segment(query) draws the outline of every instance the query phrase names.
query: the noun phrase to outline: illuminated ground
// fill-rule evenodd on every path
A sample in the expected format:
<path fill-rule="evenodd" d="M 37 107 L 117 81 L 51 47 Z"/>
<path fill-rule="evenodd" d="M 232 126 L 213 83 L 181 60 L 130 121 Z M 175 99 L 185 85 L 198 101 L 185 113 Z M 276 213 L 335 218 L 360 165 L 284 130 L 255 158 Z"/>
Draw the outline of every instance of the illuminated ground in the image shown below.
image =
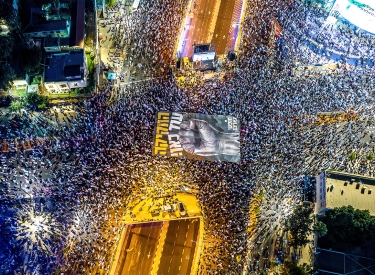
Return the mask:
<path fill-rule="evenodd" d="M 195 255 L 197 251 L 199 251 L 198 247 L 200 235 L 200 225 L 201 223 L 199 218 L 189 218 L 187 219 L 181 219 L 159 222 L 150 222 L 126 225 L 119 244 L 118 256 L 111 272 L 111 274 L 123 275 L 128 274 L 140 275 L 153 274 L 163 275 L 172 274 L 186 275 L 192 273 Z"/>
<path fill-rule="evenodd" d="M 191 6 L 191 13 L 188 14 L 186 19 L 184 28 L 181 34 L 179 49 L 183 57 L 191 57 L 193 53 L 193 46 L 194 42 L 198 44 L 210 43 L 212 40 L 215 44 L 216 48 L 216 54 L 221 55 L 225 53 L 228 46 L 234 45 L 238 32 L 232 33 L 233 29 L 238 29 L 238 24 L 233 24 L 233 20 L 238 21 L 242 6 L 242 0 L 196 0 Z"/>
<path fill-rule="evenodd" d="M 117 275 L 129 274 L 140 275 L 152 274 L 163 275 L 171 274 L 176 275 L 195 274 L 198 268 L 198 261 L 201 253 L 203 240 L 203 220 L 201 216 L 201 211 L 193 190 L 189 189 L 190 194 L 184 192 L 175 194 L 171 197 L 153 198 L 142 198 L 136 199 L 129 204 L 129 210 L 123 218 L 125 226 L 120 238 L 110 274 Z M 183 202 L 186 209 L 186 216 L 182 216 L 178 209 L 169 213 L 162 210 L 162 206 L 166 199 L 175 202 Z M 155 210 L 159 210 L 160 214 L 155 214 Z"/>

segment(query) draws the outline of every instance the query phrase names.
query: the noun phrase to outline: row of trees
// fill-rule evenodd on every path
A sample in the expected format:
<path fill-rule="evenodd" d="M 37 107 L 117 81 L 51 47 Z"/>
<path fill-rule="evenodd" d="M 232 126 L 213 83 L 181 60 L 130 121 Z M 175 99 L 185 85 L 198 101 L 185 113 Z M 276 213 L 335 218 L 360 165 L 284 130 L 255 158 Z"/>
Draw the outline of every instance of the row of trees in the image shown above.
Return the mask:
<path fill-rule="evenodd" d="M 356 159 L 357 157 L 358 156 L 354 153 L 350 153 L 348 156 L 348 159 L 352 161 Z M 374 154 L 372 153 L 370 153 L 366 155 L 366 159 L 370 161 L 374 159 Z"/>
<path fill-rule="evenodd" d="M 369 210 L 363 210 L 355 209 L 350 205 L 327 210 L 324 216 L 314 217 L 312 214 L 314 209 L 305 205 L 298 205 L 295 209 L 292 215 L 285 223 L 285 229 L 289 232 L 292 237 L 291 243 L 295 247 L 304 247 L 309 241 L 308 237 L 311 232 L 313 232 L 319 237 L 326 236 L 331 242 L 343 242 L 350 243 L 354 245 L 359 245 L 375 240 L 375 217 L 371 217 Z"/>
<path fill-rule="evenodd" d="M 326 224 L 328 231 L 327 237 L 330 241 L 335 242 L 341 242 L 350 243 L 354 245 L 359 245 L 363 244 L 367 242 L 373 242 L 375 239 L 375 217 L 371 217 L 369 210 L 363 210 L 355 209 L 350 205 L 332 209 L 327 211 L 324 216 L 320 217 L 320 221 Z"/>
<path fill-rule="evenodd" d="M 313 208 L 307 205 L 298 205 L 294 210 L 293 214 L 290 217 L 285 224 L 285 229 L 291 234 L 292 238 L 291 242 L 294 247 L 302 247 L 306 245 L 309 241 L 308 237 L 311 232 L 313 232 L 319 236 L 319 237 L 324 236 L 327 232 L 327 228 L 325 224 L 321 221 L 312 216 L 313 212 Z"/>
<path fill-rule="evenodd" d="M 26 108 L 25 107 L 33 109 L 45 109 L 49 101 L 49 99 L 47 96 L 43 96 L 39 95 L 36 93 L 27 93 L 18 100 L 12 101 L 12 102 L 9 107 L 11 111 L 18 111 L 22 108 Z"/>

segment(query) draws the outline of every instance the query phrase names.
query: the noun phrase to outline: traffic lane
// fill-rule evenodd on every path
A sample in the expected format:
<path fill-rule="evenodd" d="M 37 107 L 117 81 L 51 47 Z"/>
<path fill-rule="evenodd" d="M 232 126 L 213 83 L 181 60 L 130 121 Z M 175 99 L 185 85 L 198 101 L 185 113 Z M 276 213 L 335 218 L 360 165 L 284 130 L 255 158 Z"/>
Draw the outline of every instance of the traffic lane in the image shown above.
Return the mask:
<path fill-rule="evenodd" d="M 170 221 L 167 233 L 159 266 L 157 275 L 163 275 L 172 274 L 170 275 L 179 274 L 184 274 L 179 272 L 181 268 L 182 256 L 184 248 L 189 245 L 187 239 L 189 227 L 190 219 L 183 219 L 181 220 L 176 220 Z"/>
<path fill-rule="evenodd" d="M 216 54 L 220 55 L 225 53 L 225 51 L 227 44 L 228 39 L 228 35 L 230 31 L 232 17 L 234 9 L 235 1 L 236 0 L 228 0 L 226 1 L 221 1 L 221 5 L 219 11 L 217 20 L 213 37 L 213 41 L 215 45 L 216 53 Z"/>
<path fill-rule="evenodd" d="M 193 262 L 194 258 L 195 250 L 197 244 L 198 238 L 199 227 L 200 225 L 199 219 L 191 219 L 191 222 L 189 223 L 188 230 L 188 234 L 186 240 L 186 244 L 183 251 L 182 256 L 181 269 L 180 274 L 190 274 L 191 272 Z"/>
<path fill-rule="evenodd" d="M 147 223 L 135 225 L 131 231 L 131 239 L 128 247 L 126 251 L 125 262 L 122 269 L 119 273 L 124 275 L 131 274 L 137 274 L 141 275 L 150 273 L 154 256 L 156 249 L 157 243 L 160 233 L 162 226 L 162 222 L 154 223 Z M 150 252 L 150 256 L 148 256 L 148 252 Z M 151 256 L 151 251 L 154 253 Z"/>
<path fill-rule="evenodd" d="M 215 4 L 216 0 L 202 0 L 197 2 L 193 13 L 194 15 L 189 25 L 190 28 L 186 37 L 186 41 L 183 48 L 182 53 L 182 57 L 191 57 L 194 49 L 193 45 L 195 41 L 198 44 L 211 42 L 208 41 L 210 29 L 210 25 L 213 19 Z"/>
<path fill-rule="evenodd" d="M 152 269 L 153 261 L 157 247 L 157 245 L 161 231 L 163 223 L 161 222 L 160 222 L 155 225 L 152 222 L 150 226 L 156 228 L 150 232 L 147 240 L 144 238 L 143 239 L 141 251 L 141 260 L 138 267 L 139 272 L 134 274 L 144 275 L 142 274 L 150 274 Z M 141 235 L 145 236 L 147 233 L 146 227 L 142 227 L 141 234 Z"/>

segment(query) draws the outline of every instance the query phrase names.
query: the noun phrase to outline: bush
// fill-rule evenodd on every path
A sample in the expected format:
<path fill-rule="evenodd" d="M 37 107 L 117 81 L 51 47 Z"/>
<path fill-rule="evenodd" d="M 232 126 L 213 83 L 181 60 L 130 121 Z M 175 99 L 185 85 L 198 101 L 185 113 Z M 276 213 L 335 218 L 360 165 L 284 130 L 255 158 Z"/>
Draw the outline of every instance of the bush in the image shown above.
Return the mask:
<path fill-rule="evenodd" d="M 24 107 L 35 108 L 39 108 L 39 106 L 43 107 L 44 109 L 46 105 L 47 105 L 49 100 L 48 97 L 39 95 L 36 93 L 28 93 L 21 97 L 21 102 Z"/>
<path fill-rule="evenodd" d="M 40 104 L 36 107 L 39 109 L 45 109 L 47 107 L 46 104 L 47 103 L 44 103 Z"/>
<path fill-rule="evenodd" d="M 22 104 L 20 100 L 15 100 L 17 101 L 12 101 L 9 107 L 10 110 L 15 112 L 20 110 L 22 108 Z"/>
<path fill-rule="evenodd" d="M 353 161 L 355 158 L 356 160 L 356 154 L 354 153 L 350 153 L 348 156 L 349 159 Z"/>
<path fill-rule="evenodd" d="M 374 157 L 373 153 L 369 153 L 366 157 L 366 159 L 371 161 L 372 159 L 373 161 Z"/>
<path fill-rule="evenodd" d="M 371 216 L 369 210 L 363 210 L 355 209 L 349 205 L 327 210 L 324 216 L 319 219 L 326 224 L 328 230 L 327 237 L 330 240 L 334 242 L 349 242 L 357 245 L 366 243 L 375 239 L 375 218 Z"/>

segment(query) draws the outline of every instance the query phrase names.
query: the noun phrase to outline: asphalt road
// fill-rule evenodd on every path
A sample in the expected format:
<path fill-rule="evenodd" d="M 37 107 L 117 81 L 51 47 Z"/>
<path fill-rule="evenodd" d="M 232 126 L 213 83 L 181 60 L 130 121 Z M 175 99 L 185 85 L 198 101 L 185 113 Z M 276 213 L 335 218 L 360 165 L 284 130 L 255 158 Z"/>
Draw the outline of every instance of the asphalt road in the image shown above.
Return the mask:
<path fill-rule="evenodd" d="M 182 51 L 182 56 L 186 56 L 191 57 L 193 53 L 194 48 L 193 46 L 194 42 L 198 44 L 202 44 L 212 42 L 208 41 L 210 32 L 210 25 L 213 19 L 216 0 L 196 0 L 194 5 L 192 3 L 192 8 L 194 16 L 191 20 L 190 24 L 190 28 L 188 33 L 186 39 L 185 45 Z"/>
<path fill-rule="evenodd" d="M 216 48 L 216 54 L 221 55 L 225 53 L 225 50 L 227 45 L 228 37 L 230 32 L 232 15 L 234 10 L 235 0 L 227 0 L 225 1 L 221 1 L 221 3 L 216 24 L 214 34 L 212 39 Z"/>
<path fill-rule="evenodd" d="M 176 220 L 170 221 L 158 270 L 158 275 L 189 275 L 191 271 L 199 229 L 199 219 L 182 219 L 180 220 Z"/>
<path fill-rule="evenodd" d="M 123 253 L 126 253 L 125 258 L 122 265 L 117 274 L 128 275 L 128 274 L 141 275 L 145 275 L 150 274 L 157 246 L 158 241 L 162 226 L 162 222 L 154 222 L 150 223 L 146 223 L 134 225 L 133 224 L 130 232 L 130 236 L 126 244 L 126 248 Z"/>

